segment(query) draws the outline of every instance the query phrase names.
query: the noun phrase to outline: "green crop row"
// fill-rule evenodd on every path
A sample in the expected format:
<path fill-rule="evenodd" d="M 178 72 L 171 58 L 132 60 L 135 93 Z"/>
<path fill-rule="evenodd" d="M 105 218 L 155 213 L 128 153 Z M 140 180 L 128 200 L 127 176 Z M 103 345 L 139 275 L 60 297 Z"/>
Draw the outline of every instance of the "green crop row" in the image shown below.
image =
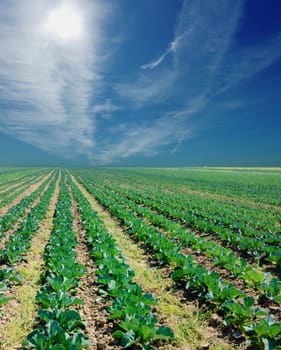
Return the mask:
<path fill-rule="evenodd" d="M 22 277 L 14 271 L 14 264 L 24 259 L 24 254 L 31 248 L 31 238 L 38 230 L 40 222 L 45 216 L 50 203 L 51 198 L 54 192 L 56 180 L 58 175 L 56 175 L 45 192 L 40 199 L 38 204 L 32 208 L 30 212 L 25 219 L 20 225 L 18 229 L 10 236 L 6 244 L 5 248 L 0 250 L 0 262 L 1 266 L 0 275 L 0 305 L 7 303 L 11 298 L 5 296 L 5 290 L 14 283 L 22 283 Z"/>
<path fill-rule="evenodd" d="M 112 178 L 103 173 L 103 176 L 97 176 L 98 172 L 89 171 L 89 177 L 92 173 L 97 181 L 99 178 L 101 182 L 114 185 L 119 188 L 126 182 L 127 192 L 133 191 L 136 195 L 153 197 L 160 201 L 168 202 L 172 208 L 180 210 L 184 213 L 192 213 L 194 218 L 203 219 L 205 218 L 216 224 L 229 228 L 234 231 L 241 229 L 241 224 L 248 229 L 254 229 L 261 230 L 269 235 L 281 232 L 281 228 L 280 224 L 281 214 L 279 210 L 256 208 L 250 207 L 246 205 L 234 203 L 225 200 L 221 198 L 220 200 L 190 192 L 186 193 L 183 189 L 179 191 L 175 191 L 169 188 L 169 182 L 167 182 L 167 188 L 155 187 L 148 184 L 139 183 L 125 179 Z"/>
<path fill-rule="evenodd" d="M 0 188 L 1 192 L 5 187 L 12 185 L 29 178 L 31 176 L 37 176 L 45 172 L 49 172 L 49 169 L 41 169 L 29 168 L 20 170 L 15 168 L 11 168 L 13 169 L 6 169 L 6 171 L 2 172 L 4 173 L 0 172 Z M 3 168 L 0 169 L 3 171 Z"/>
<path fill-rule="evenodd" d="M 0 218 L 0 240 L 2 237 L 4 232 L 5 232 L 13 228 L 14 224 L 22 217 L 23 217 L 26 211 L 26 209 L 30 207 L 35 200 L 40 194 L 44 189 L 50 180 L 50 176 L 40 185 L 38 189 L 33 192 L 29 195 L 25 197 L 17 204 L 9 209 L 7 213 L 1 217 Z"/>
<path fill-rule="evenodd" d="M 191 213 L 188 213 L 182 209 L 176 208 L 173 204 L 173 198 L 166 199 L 166 193 L 158 193 L 146 191 L 126 190 L 122 190 L 131 198 L 138 203 L 147 206 L 169 218 L 178 220 L 186 225 L 203 233 L 214 235 L 222 239 L 225 244 L 235 247 L 243 252 L 252 255 L 258 262 L 267 261 L 276 264 L 277 269 L 281 269 L 281 248 L 279 247 L 281 243 L 280 234 L 267 233 L 249 228 L 242 223 L 240 225 L 240 230 L 232 230 L 217 222 L 212 222 L 212 220 L 198 218 Z M 100 186 L 104 186 L 101 181 L 97 181 Z M 202 207 L 206 206 L 202 201 Z M 113 186 L 106 185 L 112 188 Z"/>
<path fill-rule="evenodd" d="M 187 256 L 180 253 L 180 246 L 174 241 L 168 238 L 151 227 L 143 220 L 137 218 L 132 212 L 113 201 L 110 197 L 98 191 L 91 186 L 87 185 L 87 182 L 80 178 L 79 180 L 84 184 L 88 191 L 94 195 L 98 201 L 110 211 L 112 215 L 116 216 L 127 229 L 128 233 L 140 241 L 145 243 L 154 253 L 155 258 L 162 264 L 169 264 L 174 270 L 172 276 L 175 281 L 180 281 L 185 284 L 185 288 L 191 293 L 195 292 L 201 298 L 205 300 L 210 304 L 214 305 L 219 312 L 223 314 L 225 324 L 229 324 L 235 327 L 244 334 L 256 349 L 263 349 L 266 343 L 271 347 L 276 345 L 281 339 L 281 327 L 272 316 L 269 315 L 264 309 L 253 307 L 254 299 L 237 289 L 230 283 L 224 282 L 217 273 L 208 271 L 201 265 L 194 262 L 191 256 Z"/>
<path fill-rule="evenodd" d="M 39 182 L 42 178 L 44 176 L 48 173 L 45 170 L 42 175 L 37 175 L 28 177 L 28 179 L 27 179 L 21 183 L 13 187 L 2 193 L 1 192 L 1 197 L 0 208 L 1 208 L 9 204 L 28 188 L 29 186 L 35 182 Z"/>
<path fill-rule="evenodd" d="M 181 245 L 190 247 L 197 252 L 205 252 L 206 256 L 211 257 L 214 265 L 222 266 L 230 272 L 230 276 L 242 278 L 248 286 L 257 288 L 260 293 L 259 298 L 262 299 L 267 298 L 274 301 L 279 304 L 281 304 L 281 283 L 278 279 L 273 277 L 270 273 L 259 272 L 249 265 L 245 259 L 236 256 L 234 252 L 231 249 L 220 246 L 216 243 L 197 236 L 195 233 L 187 231 L 182 225 L 152 211 L 149 208 L 137 205 L 133 200 L 129 200 L 127 197 L 132 198 L 137 201 L 139 197 L 133 196 L 128 196 L 126 192 L 127 198 L 120 190 L 114 191 L 112 188 L 106 189 L 107 185 L 103 187 L 100 183 L 90 184 L 88 182 L 88 186 L 93 186 L 100 191 L 101 189 L 110 195 L 111 199 L 133 211 L 138 215 L 147 219 L 154 225 L 165 229 L 170 237 L 177 239 Z"/>
<path fill-rule="evenodd" d="M 109 320 L 118 320 L 118 328 L 114 333 L 114 337 L 119 339 L 120 343 L 123 348 L 127 348 L 135 344 L 140 344 L 143 349 L 153 349 L 152 344 L 160 340 L 168 340 L 173 339 L 173 333 L 171 329 L 165 326 L 157 326 L 158 321 L 156 317 L 152 312 L 150 306 L 157 304 L 155 297 L 149 293 L 144 293 L 139 285 L 133 281 L 134 273 L 132 269 L 127 265 L 121 252 L 116 246 L 116 242 L 107 232 L 102 222 L 99 218 L 96 212 L 92 210 L 90 204 L 73 182 L 71 182 L 74 194 L 77 201 L 79 210 L 86 233 L 91 255 L 97 268 L 97 282 L 100 294 L 113 302 L 108 308 Z"/>
<path fill-rule="evenodd" d="M 202 168 L 181 168 L 169 169 L 161 168 L 157 169 L 149 168 L 115 168 L 107 169 L 99 168 L 94 170 L 95 174 L 104 177 L 109 174 L 112 179 L 120 178 L 122 182 L 129 182 L 140 185 L 142 189 L 146 184 L 150 187 L 162 191 L 166 189 L 175 193 L 189 190 L 203 192 L 225 196 L 232 196 L 235 198 L 276 205 L 281 205 L 281 200 L 280 198 L 281 186 L 280 178 L 281 174 L 280 169 L 272 171 L 264 170 L 248 170 L 244 171 L 232 169 L 228 170 L 210 168 L 206 169 Z"/>
<path fill-rule="evenodd" d="M 62 174 L 60 185 L 59 199 L 57 203 L 53 220 L 53 226 L 50 239 L 46 246 L 44 255 L 45 265 L 44 275 L 42 277 L 43 285 L 37 293 L 36 301 L 40 307 L 38 314 L 39 321 L 33 331 L 28 335 L 24 345 L 26 349 L 49 350 L 80 350 L 90 345 L 90 341 L 83 331 L 86 325 L 81 319 L 80 314 L 73 306 L 84 303 L 83 301 L 75 296 L 77 286 L 79 286 L 81 277 L 85 275 L 85 267 L 76 261 L 77 253 L 75 249 L 77 244 L 77 238 L 72 226 L 73 222 L 73 216 L 71 211 L 72 201 L 68 188 L 64 182 L 65 178 Z"/>

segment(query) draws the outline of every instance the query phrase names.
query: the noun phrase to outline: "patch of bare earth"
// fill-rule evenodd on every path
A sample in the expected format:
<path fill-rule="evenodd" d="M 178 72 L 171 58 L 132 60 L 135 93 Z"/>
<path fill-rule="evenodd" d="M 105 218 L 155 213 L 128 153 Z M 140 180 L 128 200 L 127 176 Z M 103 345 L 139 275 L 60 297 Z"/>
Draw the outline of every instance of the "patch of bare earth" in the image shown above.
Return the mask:
<path fill-rule="evenodd" d="M 35 300 L 36 294 L 39 288 L 40 280 L 40 276 L 43 269 L 43 255 L 45 247 L 49 239 L 52 228 L 52 220 L 55 210 L 56 203 L 58 199 L 59 189 L 59 185 L 60 175 L 56 185 L 55 192 L 51 200 L 45 219 L 41 221 L 39 229 L 36 235 L 33 236 L 31 243 L 31 248 L 26 255 L 24 262 L 20 263 L 16 266 L 16 270 L 24 279 L 23 284 L 11 287 L 8 291 L 6 295 L 14 298 L 1 308 L 0 331 L 0 350 L 11 350 L 20 349 L 22 342 L 30 331 L 32 331 L 36 314 L 36 305 Z"/>
<path fill-rule="evenodd" d="M 234 347 L 225 339 L 221 329 L 208 326 L 207 322 L 202 315 L 195 301 L 188 301 L 185 296 L 183 291 L 178 289 L 174 282 L 169 277 L 171 271 L 169 267 L 163 268 L 159 268 L 153 259 L 153 256 L 148 253 L 137 243 L 132 241 L 124 231 L 116 218 L 112 217 L 108 211 L 104 209 L 72 175 L 72 179 L 90 203 L 94 211 L 98 212 L 99 215 L 103 221 L 107 230 L 117 242 L 122 251 L 128 265 L 132 267 L 135 272 L 135 281 L 140 284 L 145 292 L 152 292 L 159 300 L 157 308 L 154 309 L 161 324 L 165 324 L 169 326 L 174 330 L 176 337 L 176 343 L 156 347 L 163 350 L 181 349 L 182 350 L 201 349 L 233 349 Z M 237 345 L 237 349 L 242 348 Z"/>

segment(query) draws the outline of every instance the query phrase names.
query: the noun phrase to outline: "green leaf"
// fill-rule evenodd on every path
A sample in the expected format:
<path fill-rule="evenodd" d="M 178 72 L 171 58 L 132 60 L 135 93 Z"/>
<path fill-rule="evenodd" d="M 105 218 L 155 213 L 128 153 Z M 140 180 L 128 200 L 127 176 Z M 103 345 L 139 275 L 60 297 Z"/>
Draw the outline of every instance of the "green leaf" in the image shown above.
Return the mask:
<path fill-rule="evenodd" d="M 116 330 L 113 335 L 115 337 L 113 338 L 119 339 L 123 337 L 124 336 L 124 332 L 120 330 Z"/>
<path fill-rule="evenodd" d="M 66 347 L 61 344 L 55 344 L 57 345 L 52 345 L 52 350 L 69 350 L 65 348 Z"/>
<path fill-rule="evenodd" d="M 150 327 L 145 325 L 142 325 L 139 329 L 137 333 L 138 333 L 144 342 L 146 342 L 150 339 L 154 339 L 154 337 L 156 333 L 156 331 L 154 327 Z"/>
<path fill-rule="evenodd" d="M 156 335 L 157 333 L 157 339 L 173 339 L 175 337 L 174 333 L 171 328 L 164 326 L 160 326 L 157 330 Z"/>
<path fill-rule="evenodd" d="M 6 297 L 4 294 L 0 293 L 0 306 L 5 304 L 11 300 L 15 298 L 13 297 Z"/>
<path fill-rule="evenodd" d="M 44 350 L 49 349 L 50 341 L 43 333 L 38 330 L 36 330 L 27 335 L 27 345 L 34 347 L 38 350 Z"/>
<path fill-rule="evenodd" d="M 129 330 L 131 331 L 126 332 L 121 339 L 121 346 L 125 348 L 127 348 L 132 345 L 137 341 L 135 332 L 133 330 Z"/>

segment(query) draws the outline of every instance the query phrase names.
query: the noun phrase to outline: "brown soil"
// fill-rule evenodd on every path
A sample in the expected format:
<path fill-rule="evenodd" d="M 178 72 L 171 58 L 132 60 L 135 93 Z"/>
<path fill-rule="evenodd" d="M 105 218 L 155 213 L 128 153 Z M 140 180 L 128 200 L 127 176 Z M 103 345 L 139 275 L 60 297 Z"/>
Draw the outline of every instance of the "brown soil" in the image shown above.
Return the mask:
<path fill-rule="evenodd" d="M 249 262 L 247 263 L 257 265 L 252 255 L 246 252 L 241 250 L 236 246 L 232 244 L 227 244 L 227 247 L 223 240 L 219 237 L 212 233 L 201 232 L 197 229 L 191 228 L 188 224 L 184 224 L 179 220 L 172 217 L 166 217 L 169 219 L 179 224 L 183 227 L 189 232 L 195 233 L 197 237 L 201 237 L 208 241 L 212 241 L 221 246 L 222 247 L 226 247 L 233 250 L 237 257 L 242 257 Z M 270 272 L 274 277 L 281 278 L 280 274 L 276 270 L 276 266 L 265 261 L 262 262 L 266 264 L 262 267 L 258 267 L 258 270 L 265 273 Z M 154 213 L 158 215 L 163 215 L 158 211 L 142 204 L 138 204 L 139 207 L 146 207 L 150 209 Z M 127 184 L 119 184 L 117 185 L 123 188 L 132 189 L 132 186 Z M 169 190 L 161 189 L 166 192 L 173 193 Z M 194 191 L 196 195 L 198 191 Z M 206 194 L 203 191 L 202 194 Z M 209 192 L 206 196 L 208 197 Z"/>

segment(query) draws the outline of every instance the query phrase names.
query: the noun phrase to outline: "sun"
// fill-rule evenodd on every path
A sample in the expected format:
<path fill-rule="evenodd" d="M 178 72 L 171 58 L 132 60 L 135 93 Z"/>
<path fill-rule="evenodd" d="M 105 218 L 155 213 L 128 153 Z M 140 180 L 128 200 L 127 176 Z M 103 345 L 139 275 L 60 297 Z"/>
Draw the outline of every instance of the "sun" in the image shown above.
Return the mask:
<path fill-rule="evenodd" d="M 60 39 L 65 40 L 76 39 L 82 36 L 83 29 L 82 16 L 75 10 L 73 8 L 66 5 L 62 5 L 62 6 L 52 11 L 49 16 L 46 23 L 45 28 L 48 33 Z"/>

